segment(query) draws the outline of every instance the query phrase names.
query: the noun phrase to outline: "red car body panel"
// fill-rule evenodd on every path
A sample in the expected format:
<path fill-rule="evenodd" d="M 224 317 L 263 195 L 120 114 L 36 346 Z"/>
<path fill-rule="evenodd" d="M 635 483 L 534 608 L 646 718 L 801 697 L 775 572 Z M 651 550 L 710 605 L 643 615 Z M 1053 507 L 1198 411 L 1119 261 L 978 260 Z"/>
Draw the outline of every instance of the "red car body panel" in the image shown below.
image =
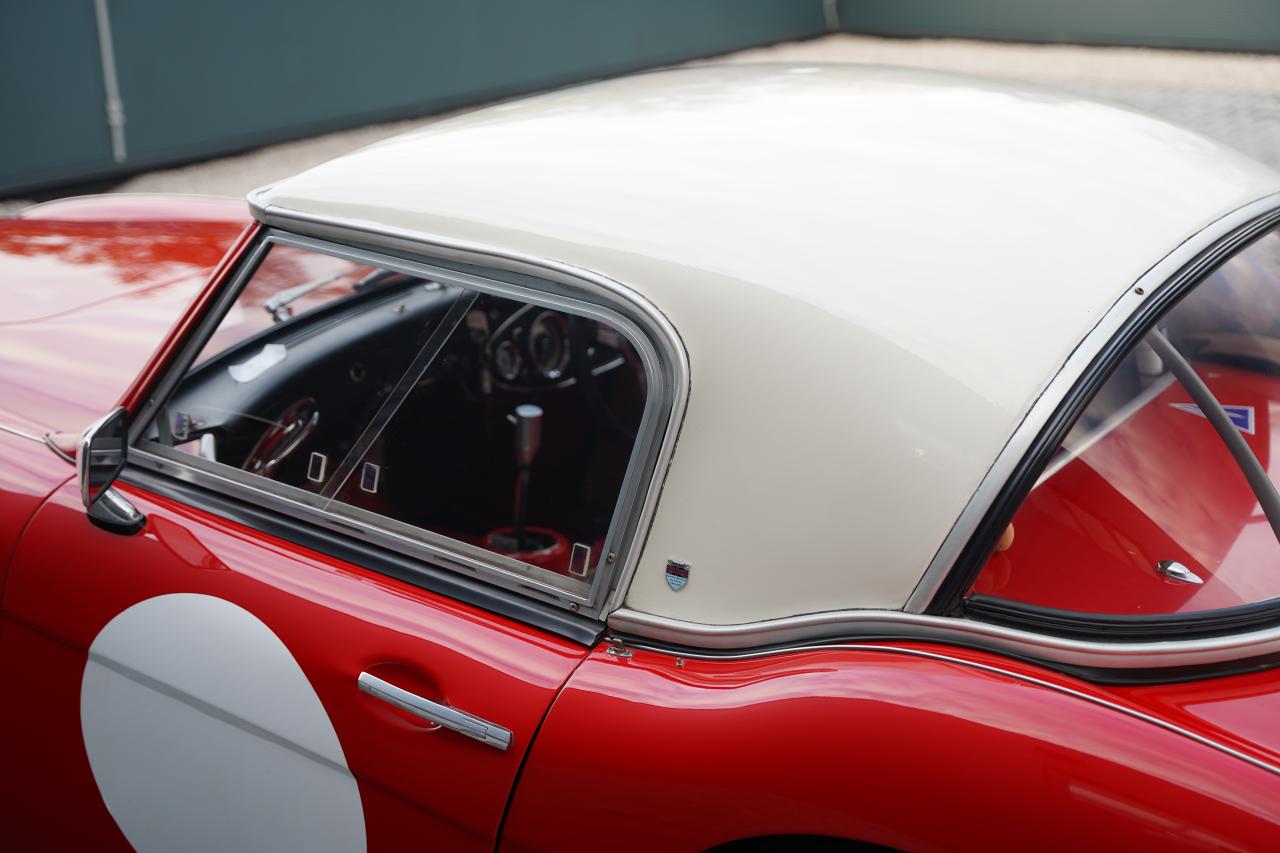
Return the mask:
<path fill-rule="evenodd" d="M 69 464 L 52 453 L 46 445 L 0 429 L 0 509 L 0 597 L 4 590 L 9 564 L 9 558 L 29 520 L 49 493 L 74 475 L 74 471 Z"/>
<path fill-rule="evenodd" d="M 700 850 L 744 836 L 815 833 L 913 850 L 1009 849 L 1010 839 L 1036 840 L 1036 849 L 1140 849 L 1262 849 L 1274 846 L 1280 811 L 1280 778 L 1187 737 L 1100 704 L 1001 672 L 1020 673 L 1090 696 L 1130 703 L 1072 679 L 977 652 L 914 644 L 899 648 L 958 659 L 945 660 L 885 650 L 824 650 L 742 660 L 704 661 L 640 651 L 627 660 L 597 651 L 574 675 L 543 726 L 520 783 L 504 833 L 504 850 L 592 850 L 606 837 L 611 851 Z"/>
<path fill-rule="evenodd" d="M 149 516 L 145 532 L 128 538 L 96 529 L 86 518 L 74 484 L 68 484 L 32 518 L 13 560 L 4 606 L 4 643 L 0 677 L 40 701 L 8 701 L 0 712 L 0 753 L 6 756 L 4 777 L 13 788 L 0 797 L 0 824 L 23 833 L 9 836 L 17 849 L 101 849 L 105 838 L 124 844 L 91 778 L 82 739 L 79 696 L 89 645 L 107 622 L 132 604 L 171 592 L 206 594 L 237 604 L 267 623 L 290 650 L 324 704 L 360 789 L 370 850 L 419 849 L 427 839 L 440 850 L 491 850 L 522 758 L 554 696 L 588 649 L 536 630 L 127 486 L 120 487 Z M 501 723 L 513 732 L 512 748 L 503 752 L 410 717 L 358 691 L 356 677 L 366 671 L 407 689 Z"/>
<path fill-rule="evenodd" d="M 78 432 L 117 402 L 144 370 L 156 349 L 173 336 L 170 331 L 204 289 L 211 273 L 249 225 L 248 212 L 243 202 L 195 201 L 162 197 L 123 197 L 111 203 L 88 199 L 38 206 L 21 218 L 0 219 L 0 384 L 0 422 L 41 432 Z"/>
<path fill-rule="evenodd" d="M 1280 680 L 1273 669 L 1239 675 L 1178 683 L 1112 688 L 1113 695 L 1148 713 L 1276 766 L 1280 766 L 1280 727 L 1275 723 L 1280 717 Z"/>

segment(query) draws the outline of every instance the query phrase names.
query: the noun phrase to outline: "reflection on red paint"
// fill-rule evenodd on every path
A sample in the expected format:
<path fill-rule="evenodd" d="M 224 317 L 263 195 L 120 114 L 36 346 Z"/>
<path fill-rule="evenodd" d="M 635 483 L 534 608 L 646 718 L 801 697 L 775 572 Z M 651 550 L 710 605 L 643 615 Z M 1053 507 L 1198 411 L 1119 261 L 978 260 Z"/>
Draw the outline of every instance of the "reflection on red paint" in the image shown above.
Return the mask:
<path fill-rule="evenodd" d="M 1255 849 L 1271 847 L 1280 810 L 1280 778 L 1190 739 L 1075 696 L 960 663 L 875 650 L 825 649 L 744 660 L 695 660 L 637 650 L 628 660 L 598 650 L 574 673 L 544 724 L 517 788 L 502 841 L 504 851 L 594 851 L 605 838 L 611 851 L 700 850 L 743 837 L 804 833 L 851 839 L 906 850 L 994 850 L 1022 844 L 1045 850 L 1110 849 Z M 991 655 L 922 644 L 894 644 L 1020 673 L 1123 704 L 1124 699 L 1061 675 Z"/>
<path fill-rule="evenodd" d="M 223 205 L 221 220 L 140 219 L 106 222 L 32 218 L 0 220 L 0 421 L 22 421 L 44 430 L 76 433 L 117 401 L 177 319 L 203 287 L 211 271 L 244 228 L 245 214 Z M 148 210 L 158 217 L 164 203 L 151 199 L 131 202 L 133 211 Z M 62 211 L 75 210 L 74 202 L 65 202 Z"/>
<path fill-rule="evenodd" d="M 48 494 L 75 474 L 72 466 L 55 455 L 43 444 L 4 431 L 0 431 L 0 499 L 0 593 L 4 588 L 9 563 L 8 557 L 18 540 L 28 520 Z"/>
<path fill-rule="evenodd" d="M 1187 410 L 1192 399 L 1181 385 L 1171 381 L 1140 408 L 1078 456 L 1033 489 L 1014 519 L 1015 540 L 1008 550 L 993 555 L 975 583 L 973 592 L 1070 611 L 1130 614 L 1155 614 L 1216 609 L 1280 598 L 1280 549 L 1251 488 L 1207 419 Z M 1265 468 L 1280 483 L 1280 461 L 1271 449 L 1280 438 L 1280 420 L 1271 416 L 1280 399 L 1280 379 L 1258 371 L 1205 363 L 1196 369 L 1219 401 L 1254 410 L 1254 433 L 1242 435 Z M 1168 582 L 1154 570 L 1161 560 L 1178 560 L 1204 580 L 1200 585 Z"/>

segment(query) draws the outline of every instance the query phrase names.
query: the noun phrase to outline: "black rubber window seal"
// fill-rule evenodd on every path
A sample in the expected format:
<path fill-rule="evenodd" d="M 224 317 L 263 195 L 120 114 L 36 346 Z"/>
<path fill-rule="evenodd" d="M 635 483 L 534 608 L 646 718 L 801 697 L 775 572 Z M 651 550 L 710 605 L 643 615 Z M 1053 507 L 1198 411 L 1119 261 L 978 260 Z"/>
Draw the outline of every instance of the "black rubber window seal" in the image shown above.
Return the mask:
<path fill-rule="evenodd" d="M 1092 641 L 1162 641 L 1212 637 L 1264 628 L 1280 623 L 1280 598 L 1230 608 L 1169 614 L 1108 614 L 1064 610 L 982 595 L 972 595 L 963 601 L 964 614 L 983 621 L 1059 636 Z"/>

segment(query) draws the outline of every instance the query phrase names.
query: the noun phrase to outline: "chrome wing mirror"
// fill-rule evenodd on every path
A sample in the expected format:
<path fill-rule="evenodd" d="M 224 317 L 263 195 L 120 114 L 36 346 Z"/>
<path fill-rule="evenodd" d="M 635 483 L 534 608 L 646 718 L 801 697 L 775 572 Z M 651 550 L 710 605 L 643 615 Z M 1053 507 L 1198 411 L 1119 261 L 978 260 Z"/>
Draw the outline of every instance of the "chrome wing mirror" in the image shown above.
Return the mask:
<path fill-rule="evenodd" d="M 117 408 L 88 427 L 79 438 L 76 460 L 77 473 L 83 502 L 90 520 L 99 527 L 117 533 L 132 534 L 141 530 L 145 523 L 145 517 L 123 497 L 111 487 L 123 468 L 127 458 L 128 430 L 128 414 L 124 408 Z"/>

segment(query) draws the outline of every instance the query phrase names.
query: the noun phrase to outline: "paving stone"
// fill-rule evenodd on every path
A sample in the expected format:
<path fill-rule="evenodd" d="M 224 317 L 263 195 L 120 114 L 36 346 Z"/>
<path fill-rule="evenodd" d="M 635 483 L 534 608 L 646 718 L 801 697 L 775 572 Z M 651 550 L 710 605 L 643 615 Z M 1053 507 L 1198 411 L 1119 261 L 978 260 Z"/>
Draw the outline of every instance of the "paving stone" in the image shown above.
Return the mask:
<path fill-rule="evenodd" d="M 1280 97 L 1257 94 L 1177 90 L 1117 83 L 1082 83 L 1078 81 L 1059 81 L 1057 86 L 1096 99 L 1109 101 L 1138 109 L 1184 126 L 1221 141 L 1258 160 L 1280 170 Z"/>

